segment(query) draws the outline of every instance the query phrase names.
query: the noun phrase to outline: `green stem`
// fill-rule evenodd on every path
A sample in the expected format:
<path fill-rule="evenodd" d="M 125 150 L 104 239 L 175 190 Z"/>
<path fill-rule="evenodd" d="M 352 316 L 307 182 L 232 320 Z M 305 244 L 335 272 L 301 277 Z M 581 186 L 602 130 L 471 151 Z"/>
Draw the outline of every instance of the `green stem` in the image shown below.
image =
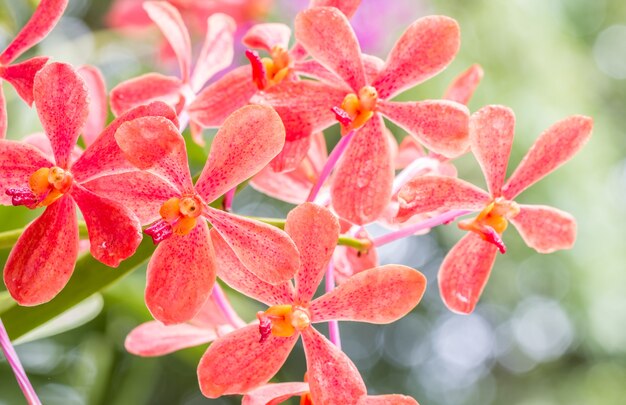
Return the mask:
<path fill-rule="evenodd" d="M 338 240 L 338 245 L 340 245 L 352 247 L 362 252 L 366 252 L 372 245 L 371 241 L 364 239 L 355 238 L 351 236 L 344 234 L 340 234 Z M 270 218 L 247 216 L 247 218 L 262 222 L 276 227 L 280 229 L 284 229 L 286 221 L 285 219 L 274 218 Z"/>
<path fill-rule="evenodd" d="M 0 249 L 5 249 L 13 247 L 19 238 L 24 232 L 25 228 L 21 228 L 2 232 L 0 232 Z M 79 234 L 82 239 L 88 237 L 87 228 L 85 222 L 79 221 L 78 224 Z"/>

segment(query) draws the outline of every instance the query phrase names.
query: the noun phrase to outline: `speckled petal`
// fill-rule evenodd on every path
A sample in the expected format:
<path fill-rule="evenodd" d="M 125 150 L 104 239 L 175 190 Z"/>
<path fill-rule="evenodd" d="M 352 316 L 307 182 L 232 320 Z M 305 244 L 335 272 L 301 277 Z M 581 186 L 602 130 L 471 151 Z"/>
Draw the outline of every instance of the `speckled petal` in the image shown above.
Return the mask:
<path fill-rule="evenodd" d="M 0 204 L 5 205 L 12 205 L 11 200 L 11 196 L 6 195 L 5 191 L 10 188 L 17 188 L 28 187 L 28 183 L 31 175 L 37 170 L 43 167 L 50 167 L 54 165 L 42 152 L 35 147 L 25 143 L 14 141 L 0 139 Z"/>
<path fill-rule="evenodd" d="M 295 293 L 291 281 L 288 281 L 274 285 L 268 283 L 260 279 L 248 270 L 241 262 L 232 249 L 215 228 L 211 229 L 211 237 L 216 254 L 217 272 L 218 277 L 234 289 L 249 297 L 253 298 L 270 306 L 275 305 L 293 303 Z"/>
<path fill-rule="evenodd" d="M 177 77 L 167 76 L 157 73 L 148 73 L 120 83 L 111 90 L 110 95 L 111 108 L 113 113 L 118 116 L 136 107 L 148 104 L 154 101 L 161 101 L 173 107 L 177 106 L 181 98 L 182 83 Z"/>
<path fill-rule="evenodd" d="M 231 65 L 233 58 L 233 35 L 236 28 L 235 22 L 230 16 L 220 13 L 215 13 L 210 16 L 207 21 L 207 30 L 203 46 L 194 68 L 191 79 L 191 87 L 194 92 L 199 92 L 208 80 L 218 72 L 226 68 Z"/>
<path fill-rule="evenodd" d="M 78 253 L 78 227 L 75 204 L 71 197 L 65 196 L 55 202 L 46 209 L 41 216 L 31 223 L 20 237 L 9 255 L 4 270 L 4 282 L 11 295 L 20 305 L 27 306 L 38 305 L 47 302 L 56 296 L 67 283 L 74 269 Z"/>
<path fill-rule="evenodd" d="M 549 206 L 531 205 L 520 205 L 520 213 L 509 220 L 515 226 L 527 245 L 540 253 L 551 253 L 557 250 L 572 248 L 576 239 L 577 229 L 576 221 L 573 216 L 568 213 Z"/>
<path fill-rule="evenodd" d="M 481 66 L 477 64 L 472 65 L 472 66 L 455 78 L 446 91 L 444 95 L 445 99 L 457 102 L 466 105 L 468 104 L 476 89 L 483 77 L 484 72 Z"/>
<path fill-rule="evenodd" d="M 33 91 L 35 75 L 40 71 L 47 62 L 49 58 L 47 57 L 34 57 L 23 62 L 7 66 L 0 70 L 0 77 L 8 82 L 13 86 L 20 97 L 30 106 L 33 102 Z"/>
<path fill-rule="evenodd" d="M 281 151 L 270 163 L 271 169 L 275 172 L 291 171 L 295 170 L 307 154 L 310 145 L 311 137 L 305 137 L 300 139 L 286 141 Z"/>
<path fill-rule="evenodd" d="M 280 23 L 264 23 L 253 25 L 246 33 L 242 39 L 244 46 L 255 49 L 261 49 L 270 52 L 274 46 L 279 46 L 286 50 L 288 46 L 291 35 L 291 29 L 287 25 Z"/>
<path fill-rule="evenodd" d="M 309 8 L 318 7 L 333 7 L 337 8 L 343 12 L 346 16 L 346 17 L 350 18 L 354 15 L 358 8 L 362 0 L 311 0 L 309 4 Z"/>
<path fill-rule="evenodd" d="M 327 209 L 313 203 L 304 203 L 295 208 L 288 214 L 285 229 L 296 245 L 300 253 L 300 268 L 295 276 L 296 288 L 296 299 L 300 302 L 308 302 L 313 296 L 323 276 L 326 266 L 331 258 L 338 239 L 340 229 L 338 219 Z"/>
<path fill-rule="evenodd" d="M 300 335 L 296 334 L 289 338 L 277 337 L 270 334 L 265 342 L 259 343 L 260 336 L 258 324 L 254 324 L 237 330 L 215 341 L 202 357 L 198 366 L 198 374 L 199 384 L 203 395 L 209 398 L 216 398 L 223 395 L 236 394 L 242 394 L 257 388 L 266 383 L 276 374 L 284 363 Z"/>
<path fill-rule="evenodd" d="M 417 401 L 411 397 L 395 394 L 390 395 L 366 396 L 359 399 L 357 405 L 419 405 Z"/>
<path fill-rule="evenodd" d="M 454 312 L 465 314 L 472 313 L 486 284 L 495 260 L 498 248 L 493 244 L 484 241 L 475 233 L 469 232 L 447 254 L 440 268 L 438 279 L 441 296 L 446 306 Z"/>
<path fill-rule="evenodd" d="M 303 395 L 309 391 L 309 387 L 308 383 L 300 382 L 288 382 L 286 383 L 277 383 L 267 384 L 249 392 L 242 398 L 242 405 L 270 405 L 279 404 L 287 400 L 292 397 Z"/>
<path fill-rule="evenodd" d="M 105 128 L 108 116 L 108 108 L 106 83 L 102 74 L 96 66 L 86 65 L 81 67 L 77 70 L 78 74 L 82 77 L 86 84 L 89 96 L 89 112 L 86 124 L 82 136 L 86 146 L 90 146 Z"/>
<path fill-rule="evenodd" d="M 173 324 L 188 321 L 197 314 L 208 297 L 215 281 L 215 256 L 209 234 L 209 230 L 205 221 L 199 220 L 197 224 L 189 234 L 182 236 L 174 235 L 160 243 L 148 265 L 145 295 L 146 304 L 154 318 L 166 324 Z"/>
<path fill-rule="evenodd" d="M 356 404 L 359 398 L 367 394 L 365 385 L 357 369 L 350 359 L 338 348 L 312 327 L 308 327 L 302 333 L 307 365 L 307 373 L 312 399 L 315 404 Z"/>
<path fill-rule="evenodd" d="M 2 87 L 0 82 L 0 140 L 6 138 L 7 124 L 7 120 L 6 101 Z"/>
<path fill-rule="evenodd" d="M 342 218 L 357 224 L 366 224 L 375 220 L 381 215 L 391 198 L 393 178 L 393 158 L 387 136 L 384 130 L 384 124 L 381 116 L 376 113 L 371 120 L 354 135 L 347 149 L 335 170 L 331 191 L 333 206 L 336 211 Z"/>
<path fill-rule="evenodd" d="M 419 303 L 426 289 L 426 279 L 422 273 L 409 267 L 398 265 L 387 265 L 363 271 L 354 275 L 335 289 L 312 302 L 310 308 L 312 322 L 317 323 L 332 320 L 347 320 L 383 324 L 392 322 L 407 314 Z"/>
<path fill-rule="evenodd" d="M 206 217 L 233 250 L 244 266 L 252 273 L 262 280 L 272 284 L 277 284 L 291 279 L 300 266 L 299 254 L 295 244 L 284 231 L 270 225 L 261 222 L 214 209 L 209 207 L 205 212 Z"/>
<path fill-rule="evenodd" d="M 528 187 L 556 169 L 573 157 L 586 143 L 590 138 L 593 125 L 593 121 L 590 117 L 580 116 L 571 116 L 560 121 L 553 125 L 540 135 L 503 188 L 503 193 L 506 198 L 513 199 Z"/>
<path fill-rule="evenodd" d="M 379 76 L 371 85 L 376 88 L 381 99 L 390 99 L 401 92 L 430 78 L 444 69 L 454 58 L 460 46 L 460 29 L 458 24 L 454 19 L 444 16 L 428 16 L 419 19 L 410 25 L 394 46 L 389 55 L 385 66 Z"/>
<path fill-rule="evenodd" d="M 215 340 L 218 336 L 217 329 L 212 330 L 198 327 L 190 324 L 165 325 L 158 321 L 150 321 L 140 325 L 132 330 L 127 336 L 125 342 L 125 347 L 128 352 L 132 354 L 145 357 L 160 356 L 168 354 L 182 349 L 201 345 Z"/>

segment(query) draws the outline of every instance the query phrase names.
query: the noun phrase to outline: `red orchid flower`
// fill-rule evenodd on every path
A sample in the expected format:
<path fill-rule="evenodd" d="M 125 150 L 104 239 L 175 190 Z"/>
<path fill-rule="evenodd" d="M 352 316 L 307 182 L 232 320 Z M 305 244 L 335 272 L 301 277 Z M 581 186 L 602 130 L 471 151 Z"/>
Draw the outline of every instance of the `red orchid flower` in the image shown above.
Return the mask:
<path fill-rule="evenodd" d="M 439 275 L 439 284 L 442 297 L 446 305 L 455 312 L 472 313 L 486 284 L 498 250 L 504 253 L 506 249 L 501 237 L 509 221 L 516 227 L 526 244 L 541 253 L 548 253 L 561 249 L 571 248 L 576 238 L 576 221 L 570 214 L 547 206 L 518 204 L 513 199 L 527 188 L 563 164 L 582 148 L 589 138 L 592 130 L 592 119 L 584 116 L 571 116 L 551 126 L 539 137 L 508 180 L 504 181 L 514 133 L 514 113 L 504 106 L 487 106 L 475 113 L 470 120 L 470 138 L 471 148 L 482 169 L 488 184 L 488 193 L 462 180 L 451 177 L 426 176 L 415 178 L 402 189 L 399 196 L 400 206 L 398 217 L 401 221 L 413 215 L 443 208 L 450 210 L 458 209 L 481 210 L 480 214 L 474 219 L 459 222 L 459 228 L 469 231 L 452 249 L 443 261 Z"/>
<path fill-rule="evenodd" d="M 219 290 L 223 297 L 220 297 L 220 303 L 216 298 L 216 290 L 203 305 L 200 310 L 189 322 L 172 325 L 165 325 L 158 321 L 150 321 L 142 324 L 132 330 L 126 338 L 125 347 L 128 352 L 142 357 L 162 356 L 182 349 L 196 346 L 211 342 L 218 338 L 246 325 L 244 321 L 239 318 L 221 291 Z"/>
<path fill-rule="evenodd" d="M 435 75 L 450 63 L 458 50 L 460 41 L 458 24 L 452 19 L 441 16 L 425 17 L 412 24 L 394 46 L 385 65 L 368 72 L 365 68 L 357 39 L 345 16 L 335 8 L 319 7 L 303 11 L 296 17 L 295 32 L 297 40 L 315 60 L 342 79 L 343 83 L 327 83 L 308 80 L 288 83 L 268 89 L 262 98 L 280 112 L 285 109 L 291 110 L 291 116 L 303 126 L 316 122 L 309 132 L 322 130 L 340 119 L 344 131 L 358 129 L 336 169 L 331 191 L 334 208 L 340 216 L 356 224 L 363 224 L 376 220 L 390 200 L 393 177 L 393 165 L 391 151 L 384 128 L 383 115 L 400 125 L 431 149 L 447 156 L 455 156 L 465 151 L 467 144 L 468 111 L 466 107 L 450 101 L 438 100 L 399 103 L 388 101 L 397 94 Z"/>
<path fill-rule="evenodd" d="M 94 190 L 115 200 L 121 200 L 138 215 L 142 223 L 153 223 L 145 230 L 158 246 L 148 266 L 145 296 L 147 305 L 154 318 L 166 324 L 178 323 L 190 320 L 199 310 L 208 297 L 215 280 L 215 260 L 207 221 L 221 234 L 245 266 L 257 276 L 274 284 L 291 278 L 299 266 L 298 251 L 286 233 L 272 226 L 212 208 L 208 204 L 259 171 L 281 150 L 284 140 L 284 129 L 279 117 L 271 108 L 262 106 L 246 106 L 232 114 L 224 123 L 213 140 L 207 162 L 197 182 L 193 184 L 188 163 L 184 139 L 172 122 L 156 117 L 140 118 L 120 126 L 114 137 L 128 160 L 138 168 L 145 171 L 146 180 L 122 174 L 115 176 L 115 190 L 102 184 L 91 184 Z M 160 176 L 161 181 L 152 181 Z"/>
<path fill-rule="evenodd" d="M 309 385 L 307 382 L 288 382 L 284 383 L 273 383 L 264 385 L 247 393 L 242 400 L 242 405 L 269 405 L 282 403 L 290 398 L 297 396 L 301 396 L 300 405 L 314 405 L 311 396 Z M 413 398 L 402 395 L 393 394 L 391 395 L 382 395 L 374 396 L 364 395 L 352 402 L 357 405 L 419 405 Z M 342 376 L 336 376 L 339 378 L 351 378 L 355 379 L 357 375 L 353 374 L 346 377 Z M 364 385 L 363 382 L 354 381 L 355 385 Z M 305 374 L 305 381 L 307 380 Z"/>
<path fill-rule="evenodd" d="M 267 310 L 258 314 L 259 324 L 245 327 L 216 340 L 207 350 L 198 365 L 198 376 L 201 390 L 206 397 L 213 398 L 229 394 L 242 394 L 259 387 L 273 377 L 283 364 L 301 334 L 303 339 L 306 357 L 311 395 L 314 403 L 354 403 L 367 392 L 354 365 L 347 356 L 312 327 L 312 324 L 334 320 L 349 320 L 383 324 L 399 319 L 417 305 L 424 293 L 426 281 L 421 273 L 405 266 L 391 265 L 374 268 L 358 274 L 331 292 L 311 301 L 333 252 L 339 235 L 339 224 L 336 217 L 326 209 L 312 203 L 304 203 L 288 214 L 285 229 L 297 245 L 301 255 L 300 269 L 295 276 L 295 291 L 291 282 L 272 285 L 258 278 L 241 266 L 236 256 L 217 231 L 210 231 L 216 250 L 219 276 L 229 285 L 246 295 L 270 305 Z M 231 271 L 239 266 L 239 271 Z"/>
<path fill-rule="evenodd" d="M 265 23 L 252 26 L 242 39 L 245 46 L 267 52 L 269 57 L 261 58 L 256 51 L 247 50 L 246 55 L 250 61 L 250 65 L 241 66 L 228 73 L 221 79 L 203 90 L 189 108 L 190 116 L 204 127 L 218 127 L 229 114 L 236 109 L 249 103 L 253 97 L 280 83 L 298 80 L 301 75 L 332 80 L 338 80 L 335 75 L 313 60 L 304 60 L 306 52 L 298 42 L 289 50 L 288 46 L 292 31 L 287 25 L 278 23 Z M 304 157 L 309 147 L 309 137 L 311 133 L 311 125 L 302 125 L 300 118 L 292 118 L 290 109 L 282 109 L 278 111 L 285 125 L 286 139 L 283 150 L 271 163 L 273 170 L 278 172 L 293 170 Z M 361 0 L 311 0 L 309 7 L 328 6 L 335 7 L 350 18 L 356 11 Z M 263 100 L 256 100 L 263 104 Z"/>
<path fill-rule="evenodd" d="M 31 18 L 27 23 L 0 55 L 0 78 L 5 80 L 12 84 L 20 97 L 30 106 L 33 101 L 33 83 L 35 75 L 48 61 L 48 57 L 35 57 L 20 63 L 12 64 L 13 61 L 48 35 L 61 17 L 69 0 L 42 0 Z M 7 123 L 6 104 L 0 80 L 0 139 L 4 139 L 6 135 Z"/>
<path fill-rule="evenodd" d="M 162 75 L 158 73 L 149 73 L 121 83 L 111 90 L 111 107 L 114 114 L 118 115 L 134 107 L 157 100 L 162 101 L 175 108 L 179 114 L 186 112 L 189 105 L 211 77 L 231 64 L 233 57 L 233 34 L 235 30 L 235 24 L 232 18 L 224 14 L 212 14 L 207 21 L 208 28 L 204 44 L 192 73 L 191 68 L 192 51 L 189 33 L 178 10 L 169 3 L 160 1 L 142 3 L 144 8 L 150 17 L 163 33 L 176 53 L 180 70 L 180 77 Z M 201 127 L 192 118 L 191 127 L 193 140 L 200 145 L 204 145 Z"/>
<path fill-rule="evenodd" d="M 156 106 L 146 107 L 132 111 L 112 123 L 76 161 L 71 161 L 71 154 L 88 114 L 87 90 L 81 77 L 68 64 L 54 63 L 43 68 L 35 77 L 33 95 L 39 117 L 52 148 L 53 160 L 33 146 L 19 142 L 0 140 L 0 188 L 7 193 L 0 196 L 0 204 L 25 205 L 30 209 L 46 207 L 42 215 L 28 226 L 12 250 L 4 270 L 4 282 L 14 299 L 22 305 L 36 305 L 50 300 L 64 287 L 73 271 L 78 252 L 78 225 L 75 206 L 81 210 L 88 229 L 91 254 L 102 263 L 114 267 L 134 253 L 141 240 L 140 222 L 126 206 L 95 194 L 87 186 L 89 181 L 103 176 L 127 165 L 115 145 L 110 143 L 115 130 L 125 120 L 152 114 L 174 119 L 173 111 Z"/>

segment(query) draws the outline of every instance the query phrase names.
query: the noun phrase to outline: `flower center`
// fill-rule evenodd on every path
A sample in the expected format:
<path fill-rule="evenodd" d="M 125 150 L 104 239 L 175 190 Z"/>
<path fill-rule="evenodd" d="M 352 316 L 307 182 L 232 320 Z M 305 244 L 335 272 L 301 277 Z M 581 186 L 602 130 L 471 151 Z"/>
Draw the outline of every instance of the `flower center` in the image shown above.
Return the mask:
<path fill-rule="evenodd" d="M 291 70 L 291 57 L 286 49 L 279 45 L 275 45 L 270 52 L 270 57 L 261 58 L 256 51 L 246 50 L 246 56 L 250 61 L 252 69 L 252 79 L 257 86 L 259 90 L 263 90 L 269 87 L 277 84 L 283 81 L 289 74 Z"/>
<path fill-rule="evenodd" d="M 146 228 L 145 232 L 152 237 L 155 245 L 174 234 L 182 236 L 188 234 L 195 227 L 197 222 L 196 218 L 201 215 L 203 204 L 201 200 L 198 196 L 193 195 L 191 196 L 184 196 L 181 198 L 173 197 L 166 201 L 161 207 L 159 212 L 162 219 L 158 221 L 151 226 Z"/>
<path fill-rule="evenodd" d="M 260 342 L 264 342 L 271 334 L 278 337 L 289 337 L 305 329 L 311 324 L 309 311 L 303 307 L 292 305 L 276 305 L 269 308 L 264 312 L 258 312 L 257 317 L 259 320 Z"/>
<path fill-rule="evenodd" d="M 483 209 L 476 218 L 467 220 L 460 221 L 458 225 L 461 229 L 477 233 L 484 240 L 497 246 L 501 253 L 506 253 L 506 247 L 501 237 L 502 234 L 508 225 L 508 219 L 515 217 L 519 213 L 520 209 L 517 203 L 513 201 L 503 199 L 502 197 L 498 197 Z"/>
<path fill-rule="evenodd" d="M 41 168 L 34 172 L 29 179 L 29 188 L 12 188 L 6 190 L 6 194 L 12 197 L 12 203 L 14 206 L 23 205 L 31 209 L 48 206 L 70 190 L 73 182 L 73 177 L 70 172 L 55 166 L 50 168 Z"/>
<path fill-rule="evenodd" d="M 354 93 L 349 93 L 344 99 L 340 107 L 333 107 L 332 110 L 335 114 L 336 118 L 340 123 L 344 132 L 360 128 L 371 119 L 375 111 L 378 95 L 376 89 L 371 86 L 365 86 L 359 90 L 358 95 Z"/>

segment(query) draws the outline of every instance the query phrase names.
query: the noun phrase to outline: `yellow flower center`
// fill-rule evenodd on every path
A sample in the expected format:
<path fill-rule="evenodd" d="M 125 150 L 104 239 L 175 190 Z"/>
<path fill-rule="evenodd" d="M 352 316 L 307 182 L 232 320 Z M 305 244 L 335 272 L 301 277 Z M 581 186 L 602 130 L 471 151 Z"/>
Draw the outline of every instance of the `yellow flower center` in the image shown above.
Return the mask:
<path fill-rule="evenodd" d="M 374 114 L 378 97 L 376 89 L 371 86 L 365 86 L 359 90 L 358 95 L 354 93 L 349 93 L 344 99 L 341 105 L 341 109 L 346 113 L 350 120 L 349 124 L 342 123 L 342 129 L 346 131 L 357 129 L 363 126 L 371 119 Z"/>
<path fill-rule="evenodd" d="M 506 252 L 506 248 L 501 238 L 502 233 L 505 231 L 508 225 L 508 219 L 515 217 L 520 211 L 519 205 L 515 201 L 507 200 L 501 197 L 498 197 L 483 209 L 476 218 L 467 220 L 460 221 L 458 225 L 460 229 L 477 233 L 482 239 L 495 245 L 499 248 L 502 253 Z"/>
<path fill-rule="evenodd" d="M 183 236 L 189 233 L 195 226 L 197 222 L 196 218 L 201 215 L 203 203 L 197 196 L 185 196 L 181 198 L 173 197 L 166 201 L 161 207 L 159 212 L 163 220 L 167 222 L 171 225 L 173 233 Z"/>
<path fill-rule="evenodd" d="M 270 52 L 270 58 L 261 58 L 265 70 L 268 87 L 282 82 L 289 74 L 291 67 L 291 58 L 289 55 L 288 50 L 279 45 L 275 45 Z"/>
<path fill-rule="evenodd" d="M 259 326 L 261 335 L 261 341 L 264 341 L 271 334 L 278 337 L 291 337 L 297 332 L 304 330 L 311 324 L 309 311 L 302 307 L 294 305 L 275 305 L 262 312 L 260 312 L 256 315 L 260 322 Z"/>
<path fill-rule="evenodd" d="M 50 168 L 41 168 L 34 172 L 29 179 L 29 186 L 32 192 L 38 201 L 35 207 L 45 207 L 50 205 L 64 194 L 71 188 L 73 181 L 73 177 L 70 172 L 55 166 Z"/>

